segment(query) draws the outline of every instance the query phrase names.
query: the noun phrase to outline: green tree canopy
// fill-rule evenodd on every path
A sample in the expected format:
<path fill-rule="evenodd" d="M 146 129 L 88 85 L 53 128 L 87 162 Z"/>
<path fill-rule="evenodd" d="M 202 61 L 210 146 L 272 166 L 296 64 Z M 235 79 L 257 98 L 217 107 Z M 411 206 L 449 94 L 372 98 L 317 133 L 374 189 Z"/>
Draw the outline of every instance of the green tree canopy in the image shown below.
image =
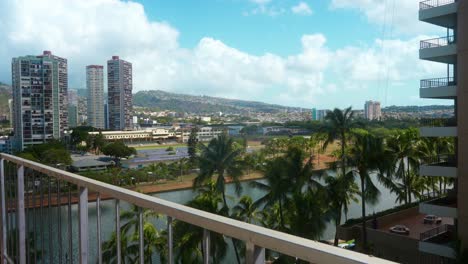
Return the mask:
<path fill-rule="evenodd" d="M 119 141 L 111 143 L 110 143 L 105 146 L 102 150 L 102 151 L 105 155 L 110 156 L 118 160 L 122 158 L 127 158 L 137 153 L 135 148 L 126 146 L 123 142 Z"/>

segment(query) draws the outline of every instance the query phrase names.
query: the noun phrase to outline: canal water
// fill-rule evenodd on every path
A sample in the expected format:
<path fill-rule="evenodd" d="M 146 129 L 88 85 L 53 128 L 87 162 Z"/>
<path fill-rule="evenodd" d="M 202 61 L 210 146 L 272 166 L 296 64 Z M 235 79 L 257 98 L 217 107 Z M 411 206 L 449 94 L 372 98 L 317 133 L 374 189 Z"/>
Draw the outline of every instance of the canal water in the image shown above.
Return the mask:
<path fill-rule="evenodd" d="M 39 214 L 37 213 L 35 229 L 38 246 L 41 250 L 41 226 L 43 230 L 44 243 L 46 247 L 44 250 L 43 263 L 58 263 L 60 244 L 62 245 L 62 263 L 69 263 L 68 227 L 68 207 L 63 205 L 60 209 L 60 217 L 58 207 L 44 210 L 44 218 L 41 224 Z M 101 225 L 102 242 L 110 239 L 112 233 L 115 229 L 115 200 L 106 200 L 101 202 L 102 226 Z M 90 202 L 89 207 L 89 257 L 90 263 L 94 263 L 97 258 L 96 206 L 95 202 Z M 377 204 L 366 206 L 369 213 L 382 211 L 396 206 L 395 200 L 396 196 L 390 192 L 376 181 L 375 182 L 381 192 L 380 198 Z M 188 189 L 154 194 L 152 195 L 176 203 L 184 204 L 191 200 L 195 194 L 193 190 Z M 74 263 L 78 263 L 78 208 L 76 204 L 71 207 L 72 219 L 72 233 L 73 241 L 72 254 Z M 252 188 L 248 182 L 242 182 L 243 191 L 241 195 L 249 195 L 254 201 L 261 197 L 264 193 L 257 189 Z M 240 198 L 235 193 L 234 185 L 230 184 L 227 187 L 227 195 L 229 199 L 229 207 L 234 206 Z M 348 218 L 355 218 L 360 217 L 361 212 L 360 203 L 354 203 L 349 206 Z M 331 239 L 334 237 L 335 229 L 334 225 L 330 222 L 324 232 L 322 239 Z M 162 230 L 166 228 L 166 219 L 164 216 L 160 218 L 152 220 L 158 229 Z M 232 248 L 230 247 L 226 259 L 223 263 L 236 263 Z M 34 231 L 33 218 L 34 212 L 29 211 L 28 216 L 29 221 L 28 223 L 30 232 Z M 121 201 L 121 211 L 130 209 L 130 205 Z M 61 226 L 62 239 L 62 243 L 60 243 L 59 232 L 58 227 Z M 48 242 L 51 239 L 53 247 L 51 251 L 48 247 Z M 153 263 L 159 263 L 158 259 L 155 255 Z M 228 245 L 231 245 L 231 241 L 227 239 Z M 49 229 L 52 236 L 49 238 Z M 61 225 L 57 224 L 60 219 Z"/>

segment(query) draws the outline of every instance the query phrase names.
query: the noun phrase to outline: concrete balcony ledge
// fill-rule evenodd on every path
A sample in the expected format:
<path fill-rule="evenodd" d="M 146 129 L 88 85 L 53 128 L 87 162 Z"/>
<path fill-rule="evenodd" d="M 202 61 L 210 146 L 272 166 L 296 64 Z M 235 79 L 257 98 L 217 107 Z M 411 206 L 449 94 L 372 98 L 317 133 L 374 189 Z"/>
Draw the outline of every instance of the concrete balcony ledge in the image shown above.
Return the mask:
<path fill-rule="evenodd" d="M 458 3 L 454 0 L 431 0 L 427 1 L 422 1 L 420 4 L 419 16 L 419 20 L 425 22 L 435 25 L 448 28 L 453 28 L 456 24 L 456 15 L 458 8 Z"/>
<path fill-rule="evenodd" d="M 429 43 L 422 41 L 421 44 L 422 47 L 419 51 L 419 57 L 421 60 L 425 60 L 444 63 L 455 64 L 457 57 L 457 44 L 450 42 L 446 43 L 446 45 Z"/>
<path fill-rule="evenodd" d="M 419 173 L 422 177 L 423 176 L 446 177 L 457 178 L 457 167 L 453 166 L 448 166 L 448 165 L 444 163 L 439 164 L 435 164 L 421 165 L 419 169 Z"/>
<path fill-rule="evenodd" d="M 457 203 L 456 199 L 452 199 L 445 197 L 425 202 L 420 203 L 419 208 L 419 212 L 425 214 L 430 214 L 435 215 L 441 217 L 443 217 L 458 218 Z"/>
<path fill-rule="evenodd" d="M 423 137 L 456 137 L 457 135 L 457 127 L 420 127 L 420 135 Z"/>
<path fill-rule="evenodd" d="M 457 86 L 453 85 L 451 86 L 432 87 L 430 88 L 421 88 L 420 91 L 420 98 L 435 99 L 453 99 L 457 97 Z"/>

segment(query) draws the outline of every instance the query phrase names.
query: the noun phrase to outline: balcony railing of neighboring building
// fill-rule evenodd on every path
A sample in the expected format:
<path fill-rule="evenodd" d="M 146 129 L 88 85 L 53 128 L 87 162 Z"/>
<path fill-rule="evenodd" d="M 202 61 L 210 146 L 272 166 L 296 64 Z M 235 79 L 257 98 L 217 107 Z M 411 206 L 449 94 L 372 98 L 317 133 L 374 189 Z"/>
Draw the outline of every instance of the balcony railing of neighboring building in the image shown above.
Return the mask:
<path fill-rule="evenodd" d="M 453 225 L 445 224 L 444 224 L 429 230 L 420 234 L 420 241 L 425 241 L 437 243 L 443 243 L 450 242 L 452 238 L 451 237 L 450 235 L 454 232 L 455 228 Z M 440 236 L 443 235 L 447 235 L 443 237 Z"/>
<path fill-rule="evenodd" d="M 452 34 L 452 36 L 443 37 L 425 40 L 420 41 L 420 48 L 421 50 L 424 49 L 441 47 L 450 45 L 455 43 L 455 38 Z"/>
<path fill-rule="evenodd" d="M 455 81 L 454 77 L 443 77 L 445 78 L 441 78 L 425 79 L 420 81 L 420 88 L 424 89 L 427 88 L 435 88 L 439 87 L 452 86 L 456 85 L 456 81 Z"/>
<path fill-rule="evenodd" d="M 457 167 L 457 160 L 456 155 L 452 154 L 439 154 L 437 155 L 424 160 L 427 165 L 435 166 L 452 167 Z"/>
<path fill-rule="evenodd" d="M 419 8 L 421 9 L 419 10 L 424 10 L 433 8 L 446 5 L 455 3 L 458 0 L 427 0 L 420 2 Z"/>
<path fill-rule="evenodd" d="M 443 196 L 443 194 L 438 196 L 440 197 L 435 199 L 433 197 L 432 200 L 425 201 L 425 203 L 432 205 L 439 206 L 455 208 L 457 208 L 457 197 L 455 196 Z"/>
<path fill-rule="evenodd" d="M 165 242 L 167 263 L 174 263 L 174 247 L 173 220 L 184 222 L 198 228 L 203 235 L 202 248 L 203 263 L 210 263 L 211 238 L 210 233 L 219 234 L 246 242 L 246 263 L 265 263 L 265 249 L 270 249 L 276 252 L 314 263 L 373 263 L 384 264 L 392 262 L 269 229 L 206 212 L 151 196 L 101 182 L 14 156 L 1 153 L 0 158 L 0 252 L 1 262 L 9 261 L 22 264 L 39 262 L 58 263 L 97 263 L 103 263 L 103 229 L 110 230 L 102 222 L 111 219 L 117 242 L 113 243 L 112 255 L 119 264 L 124 262 L 120 257 L 126 250 L 120 241 L 122 237 L 120 210 L 121 203 L 128 203 L 137 207 L 135 224 L 139 234 L 135 241 L 138 263 L 143 263 L 146 248 L 143 234 L 144 218 L 144 210 L 148 209 L 166 217 L 167 242 Z M 115 212 L 109 217 L 103 218 L 101 199 L 113 199 Z M 90 258 L 90 248 L 97 252 L 95 260 Z M 88 207 L 92 207 L 91 214 L 96 218 L 89 218 Z M 78 211 L 72 209 L 72 203 L 77 203 Z"/>
<path fill-rule="evenodd" d="M 456 127 L 457 125 L 457 121 L 455 117 L 451 117 L 449 118 L 421 118 L 420 121 L 420 125 L 424 127 Z"/>

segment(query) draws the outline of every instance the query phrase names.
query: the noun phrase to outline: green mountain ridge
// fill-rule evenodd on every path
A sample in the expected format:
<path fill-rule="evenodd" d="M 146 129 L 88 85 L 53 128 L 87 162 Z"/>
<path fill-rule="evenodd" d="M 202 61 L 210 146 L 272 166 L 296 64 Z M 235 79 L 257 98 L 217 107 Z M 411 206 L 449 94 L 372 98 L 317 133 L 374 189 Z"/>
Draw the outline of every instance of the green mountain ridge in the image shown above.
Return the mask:
<path fill-rule="evenodd" d="M 162 110 L 167 110 L 181 112 L 203 113 L 224 112 L 235 113 L 260 112 L 275 113 L 288 110 L 297 111 L 301 109 L 297 107 L 290 107 L 273 104 L 269 104 L 261 102 L 222 98 L 218 97 L 204 96 L 206 95 L 199 96 L 167 92 L 159 90 L 152 90 L 150 91 L 140 91 L 133 95 L 133 101 L 135 106 L 154 108 Z"/>

